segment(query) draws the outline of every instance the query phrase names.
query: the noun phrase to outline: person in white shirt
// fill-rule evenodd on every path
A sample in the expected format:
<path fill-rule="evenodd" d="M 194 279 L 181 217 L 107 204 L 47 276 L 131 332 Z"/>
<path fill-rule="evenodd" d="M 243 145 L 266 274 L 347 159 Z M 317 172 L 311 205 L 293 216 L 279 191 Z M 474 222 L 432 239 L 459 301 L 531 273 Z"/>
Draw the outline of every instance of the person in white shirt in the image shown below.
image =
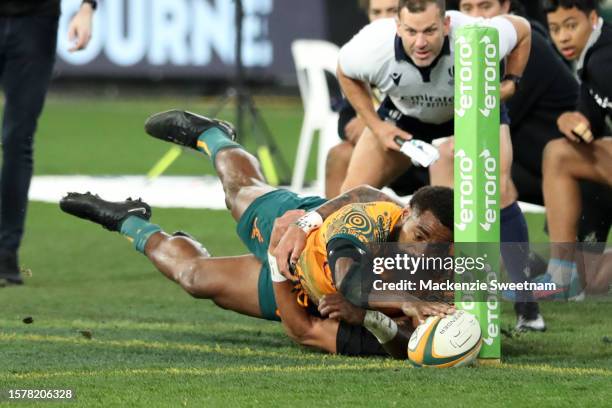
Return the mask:
<path fill-rule="evenodd" d="M 342 190 L 346 190 L 363 183 L 379 187 L 386 185 L 410 167 L 410 160 L 399 152 L 400 147 L 394 140 L 396 136 L 406 139 L 416 138 L 429 142 L 436 138 L 453 135 L 454 97 L 454 60 L 452 46 L 452 35 L 455 28 L 480 20 L 452 11 L 445 13 L 444 0 L 402 0 L 397 20 L 379 20 L 367 26 L 340 50 L 338 77 L 344 93 L 368 126 L 357 145 Z M 486 25 L 497 28 L 500 33 L 500 54 L 507 57 L 505 81 L 501 85 L 502 100 L 508 99 L 516 90 L 517 78 L 521 76 L 529 56 L 530 48 L 530 27 L 528 22 L 520 17 L 507 15 L 481 21 Z M 369 83 L 375 86 L 387 96 L 377 114 L 373 107 L 369 94 Z M 502 181 L 502 204 L 510 205 L 513 201 L 510 183 Z M 510 155 L 505 161 L 511 161 L 511 151 L 507 147 L 502 149 Z"/>
<path fill-rule="evenodd" d="M 343 91 L 367 126 L 356 146 L 341 191 L 367 183 L 378 188 L 387 185 L 411 167 L 411 159 L 399 152 L 401 146 L 394 140 L 398 137 L 407 140 L 414 138 L 430 143 L 433 139 L 450 138 L 440 149 L 441 159 L 430 167 L 431 184 L 453 187 L 453 141 L 451 137 L 454 132 L 454 33 L 457 28 L 472 23 L 496 28 L 499 33 L 499 56 L 505 59 L 505 74 L 502 80 L 500 94 L 502 102 L 509 99 L 517 90 L 531 51 L 531 26 L 524 18 L 512 15 L 501 15 L 488 19 L 471 17 L 455 11 L 446 12 L 444 0 L 401 0 L 397 19 L 377 21 L 367 26 L 342 48 L 339 55 L 338 76 Z M 502 108 L 501 113 L 500 139 L 501 161 L 500 171 L 501 219 L 501 242 L 529 242 L 526 221 L 517 203 L 517 192 L 511 179 L 512 149 L 508 119 Z M 387 96 L 377 113 L 372 106 L 369 94 L 370 83 Z"/>
<path fill-rule="evenodd" d="M 338 196 L 343 182 L 346 176 L 349 163 L 355 146 L 365 128 L 365 123 L 361 117 L 357 115 L 355 111 L 347 101 L 343 100 L 339 112 L 338 135 L 342 139 L 339 144 L 331 148 L 327 155 L 326 164 L 325 195 L 328 199 Z M 369 23 L 377 20 L 395 18 L 398 12 L 399 0 L 364 0 L 360 2 L 360 6 L 368 15 Z M 375 96 L 373 103 L 378 107 L 380 99 Z"/>

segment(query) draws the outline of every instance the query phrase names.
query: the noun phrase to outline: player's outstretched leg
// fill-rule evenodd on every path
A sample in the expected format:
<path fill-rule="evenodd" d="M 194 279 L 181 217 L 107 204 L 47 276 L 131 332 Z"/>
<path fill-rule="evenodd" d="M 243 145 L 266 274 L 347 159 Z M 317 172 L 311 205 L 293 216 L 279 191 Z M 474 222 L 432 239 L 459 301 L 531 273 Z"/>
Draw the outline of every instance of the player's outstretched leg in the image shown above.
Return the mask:
<path fill-rule="evenodd" d="M 231 210 L 234 219 L 238 220 L 249 205 L 258 197 L 274 189 L 266 184 L 257 159 L 242 148 L 235 140 L 235 131 L 230 123 L 209 118 L 186 111 L 176 110 L 172 110 L 151 115 L 145 122 L 145 131 L 153 137 L 197 150 L 210 157 L 222 183 L 225 193 L 227 207 Z"/>
<path fill-rule="evenodd" d="M 131 241 L 136 249 L 147 256 L 161 273 L 178 284 L 188 293 L 197 298 L 211 299 L 221 307 L 252 316 L 261 317 L 258 295 L 258 279 L 261 263 L 252 255 L 236 257 L 214 258 L 199 243 L 185 233 L 165 234 L 158 225 L 150 223 L 151 211 L 150 206 L 140 200 L 128 200 L 120 202 L 112 202 L 106 201 L 95 195 L 89 194 L 70 193 L 60 201 L 60 208 L 67 213 L 96 223 L 109 230 L 119 232 Z"/>

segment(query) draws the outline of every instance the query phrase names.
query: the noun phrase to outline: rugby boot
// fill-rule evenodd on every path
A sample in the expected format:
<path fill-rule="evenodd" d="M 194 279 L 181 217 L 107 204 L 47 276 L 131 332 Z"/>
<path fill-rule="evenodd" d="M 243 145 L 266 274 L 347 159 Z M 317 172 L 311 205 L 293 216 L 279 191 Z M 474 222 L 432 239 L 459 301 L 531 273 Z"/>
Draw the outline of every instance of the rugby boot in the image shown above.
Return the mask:
<path fill-rule="evenodd" d="M 170 110 L 152 115 L 145 122 L 145 131 L 150 135 L 156 138 L 174 143 L 183 146 L 197 149 L 198 145 L 198 138 L 207 130 L 213 127 L 220 128 L 234 142 L 236 138 L 235 130 L 232 125 L 228 122 L 215 119 L 211 119 L 191 112 L 178 110 Z"/>
<path fill-rule="evenodd" d="M 538 332 L 542 332 L 546 331 L 546 325 L 542 315 L 538 313 L 534 318 L 530 318 L 524 315 L 517 315 L 517 323 L 514 329 L 520 332 L 531 331 Z"/>
<path fill-rule="evenodd" d="M 123 221 L 130 216 L 136 216 L 149 221 L 151 214 L 151 209 L 149 205 L 139 199 L 134 201 L 130 198 L 124 201 L 116 202 L 106 201 L 99 197 L 88 192 L 84 194 L 78 193 L 69 193 L 60 200 L 60 208 L 65 212 L 74 216 L 94 222 L 111 231 L 119 231 Z"/>

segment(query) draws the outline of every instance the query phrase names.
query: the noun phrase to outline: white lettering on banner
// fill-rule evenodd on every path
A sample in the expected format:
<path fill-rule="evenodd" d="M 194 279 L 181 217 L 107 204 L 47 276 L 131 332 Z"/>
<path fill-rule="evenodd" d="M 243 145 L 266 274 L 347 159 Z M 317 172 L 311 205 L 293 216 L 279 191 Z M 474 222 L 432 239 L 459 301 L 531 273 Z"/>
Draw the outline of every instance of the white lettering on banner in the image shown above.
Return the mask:
<path fill-rule="evenodd" d="M 483 341 L 490 346 L 499 335 L 499 325 L 497 324 L 499 317 L 499 302 L 496 293 L 489 291 L 487 294 L 486 302 L 487 306 L 487 333 L 488 337 L 483 337 Z M 490 288 L 491 286 L 491 282 L 496 280 L 496 274 L 489 265 L 487 276 L 487 281 Z"/>
<path fill-rule="evenodd" d="M 497 213 L 494 207 L 497 203 L 497 162 L 488 149 L 485 149 L 479 156 L 480 158 L 484 158 L 485 176 L 486 181 L 485 184 L 485 211 L 484 216 L 485 220 L 479 224 L 486 231 L 490 231 L 491 227 L 497 220 Z"/>
<path fill-rule="evenodd" d="M 474 211 L 471 207 L 475 204 L 473 200 L 470 196 L 474 193 L 474 178 L 472 173 L 474 166 L 472 159 L 466 155 L 465 150 L 459 150 L 455 156 L 459 159 L 460 181 L 459 189 L 461 194 L 460 199 L 460 223 L 455 223 L 455 225 L 460 231 L 465 231 L 468 225 L 474 221 Z"/>
<path fill-rule="evenodd" d="M 154 65 L 163 65 L 169 63 L 180 66 L 187 65 L 189 57 L 189 51 L 187 47 L 188 25 L 188 9 L 185 1 L 169 0 L 152 0 L 150 4 L 151 10 L 151 20 L 153 29 L 151 33 L 151 40 L 149 44 L 148 61 Z"/>
<path fill-rule="evenodd" d="M 132 0 L 128 2 L 127 13 L 121 2 L 113 1 L 109 2 L 105 10 L 109 20 L 114 21 L 117 27 L 121 27 L 123 29 L 117 29 L 107 30 L 107 38 L 105 50 L 110 60 L 121 66 L 129 66 L 134 64 L 143 59 L 147 50 L 146 45 L 146 28 L 145 15 L 141 13 L 147 2 L 146 0 Z"/>
<path fill-rule="evenodd" d="M 485 94 L 484 101 L 484 108 L 479 109 L 479 110 L 483 116 L 488 117 L 493 109 L 494 110 L 497 104 L 497 99 L 495 96 L 495 92 L 498 80 L 497 57 L 497 50 L 495 45 L 488 36 L 484 36 L 480 42 L 485 44 L 485 69 L 484 73 L 485 81 L 484 90 Z"/>
<path fill-rule="evenodd" d="M 205 66 L 210 63 L 215 55 L 225 64 L 230 65 L 235 62 L 235 13 L 233 0 L 107 0 L 100 2 L 94 17 L 93 37 L 85 50 L 73 53 L 67 52 L 70 47 L 66 34 L 70 20 L 80 7 L 82 0 L 62 0 L 62 13 L 58 35 L 58 56 L 67 63 L 75 65 L 85 65 L 104 55 L 113 64 L 124 67 L 132 66 L 144 61 L 153 65 L 194 66 Z M 243 36 L 243 62 L 246 67 L 269 66 L 273 63 L 273 47 L 269 37 L 268 19 L 273 10 L 273 0 L 244 0 Z"/>
<path fill-rule="evenodd" d="M 473 77 L 472 61 L 469 59 L 472 57 L 473 51 L 471 46 L 463 36 L 460 36 L 456 42 L 458 46 L 458 54 L 460 59 L 459 84 L 459 108 L 455 110 L 456 114 L 461 117 L 465 116 L 466 111 L 472 107 L 473 101 L 473 97 L 468 93 L 473 91 L 473 86 L 468 82 L 472 81 Z"/>
<path fill-rule="evenodd" d="M 220 58 L 224 63 L 229 64 L 233 63 L 235 54 L 234 41 L 236 33 L 234 24 L 228 24 L 234 17 L 234 6 L 228 1 L 217 2 L 216 12 L 213 8 L 207 1 L 198 1 L 193 3 L 193 17 L 194 33 L 192 37 L 191 51 L 194 65 L 206 65 L 212 60 L 212 48 L 215 48 Z M 209 41 L 214 47 L 208 46 Z"/>

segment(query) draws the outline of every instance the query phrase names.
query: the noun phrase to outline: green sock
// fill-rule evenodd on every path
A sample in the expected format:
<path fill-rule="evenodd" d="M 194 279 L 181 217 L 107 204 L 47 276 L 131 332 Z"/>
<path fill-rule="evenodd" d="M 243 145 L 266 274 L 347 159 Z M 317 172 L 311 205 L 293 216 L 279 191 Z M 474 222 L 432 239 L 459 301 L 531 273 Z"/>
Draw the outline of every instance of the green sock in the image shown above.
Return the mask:
<path fill-rule="evenodd" d="M 153 224 L 148 221 L 137 216 L 130 216 L 124 220 L 120 228 L 120 233 L 128 238 L 132 242 L 136 250 L 144 254 L 145 246 L 149 238 L 155 233 L 161 231 L 161 228 L 157 225 Z"/>
<path fill-rule="evenodd" d="M 216 154 L 223 149 L 232 148 L 242 148 L 241 145 L 231 140 L 229 136 L 221 128 L 215 127 L 211 127 L 199 136 L 197 144 L 197 149 L 209 156 L 214 164 L 215 162 Z"/>

